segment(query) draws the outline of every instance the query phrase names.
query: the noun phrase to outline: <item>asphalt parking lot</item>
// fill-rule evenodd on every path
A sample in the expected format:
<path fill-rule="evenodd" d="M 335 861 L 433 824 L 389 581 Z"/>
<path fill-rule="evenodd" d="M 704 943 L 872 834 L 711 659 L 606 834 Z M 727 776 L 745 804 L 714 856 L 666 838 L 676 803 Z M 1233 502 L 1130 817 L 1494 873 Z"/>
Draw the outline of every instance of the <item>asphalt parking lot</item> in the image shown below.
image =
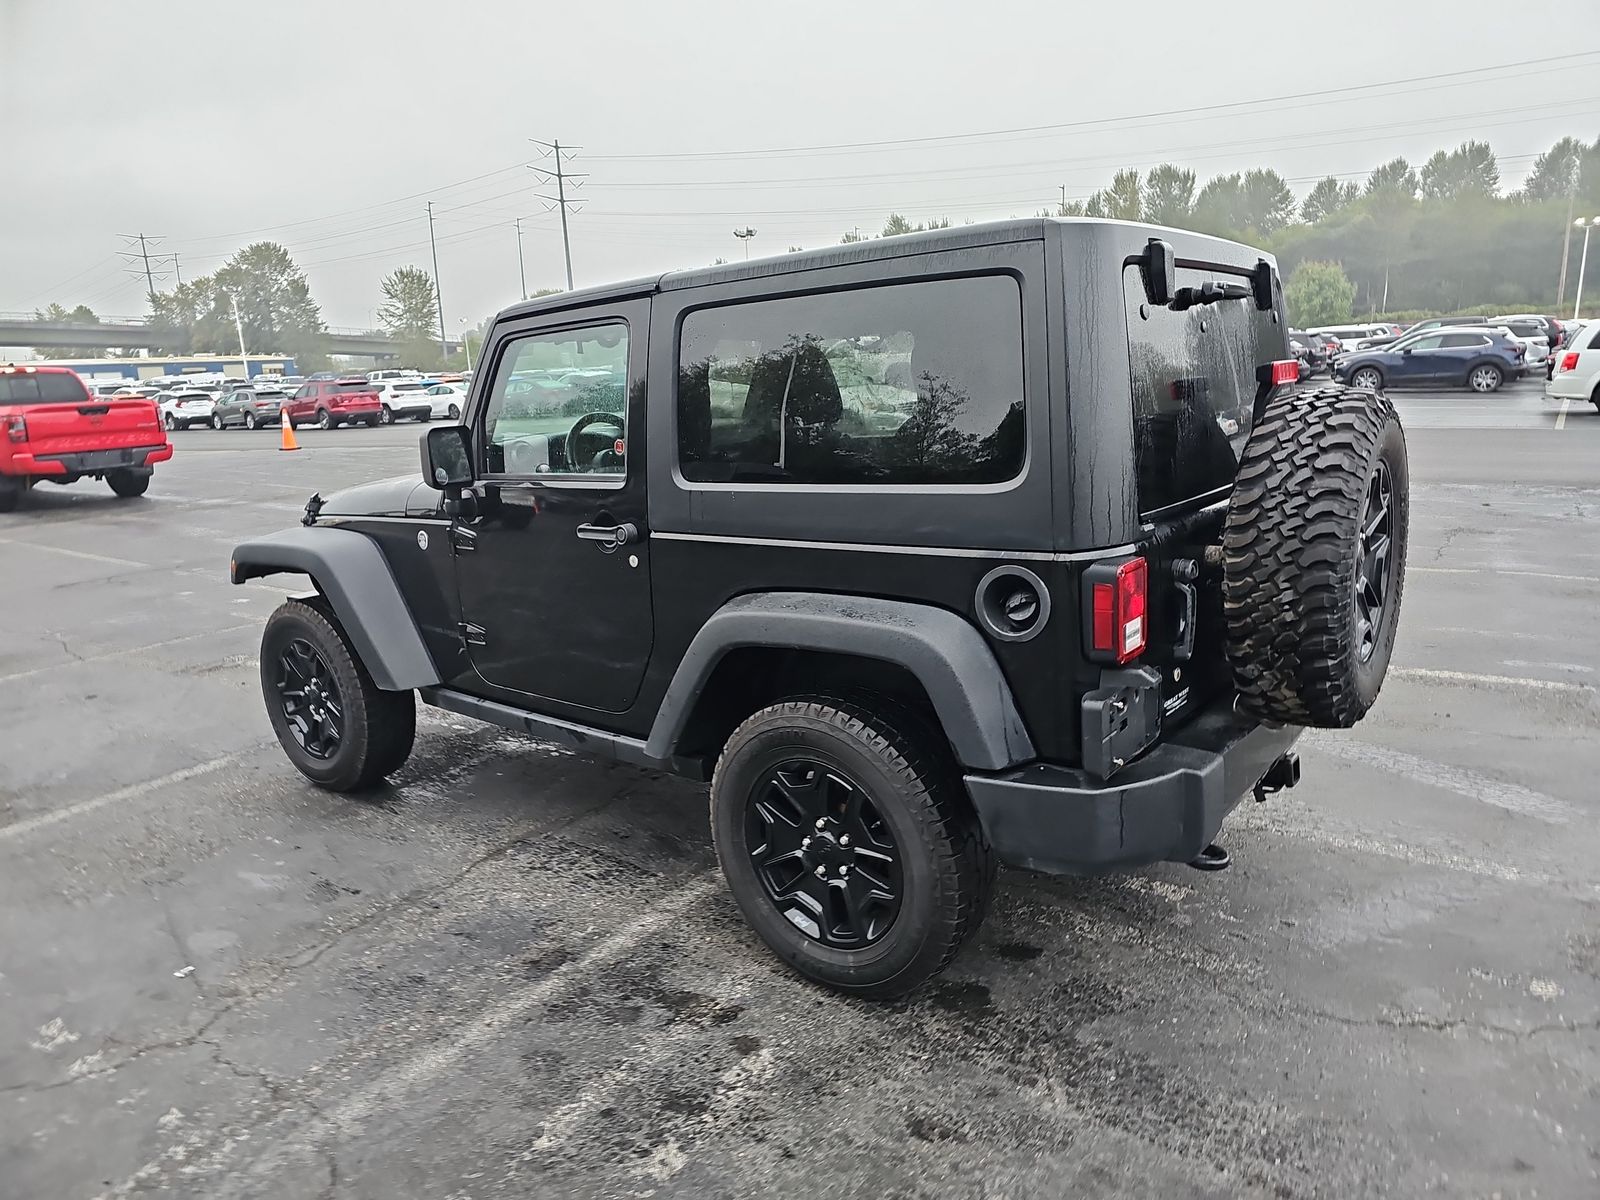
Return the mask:
<path fill-rule="evenodd" d="M 637 1196 L 1593 1197 L 1600 1194 L 1600 669 L 1600 412 L 1552 407 L 1533 380 L 1494 395 L 1396 393 L 1412 449 L 1413 531 L 1397 659 L 1377 711 L 1354 732 L 1308 737 L 1299 789 L 1237 812 L 1224 834 L 1236 865 L 1214 876 L 1175 866 L 1089 882 L 1008 873 L 984 932 L 934 987 L 892 1007 L 849 1002 L 797 982 L 757 945 L 719 885 L 699 787 L 593 762 L 443 713 L 424 716 L 414 757 L 374 801 L 349 801 L 310 788 L 280 754 L 263 713 L 254 661 L 262 622 L 288 587 L 227 585 L 227 551 L 241 538 L 294 523 L 308 494 L 417 468 L 416 427 L 301 432 L 302 453 L 278 454 L 276 432 L 182 433 L 144 501 L 116 502 L 103 484 L 39 489 L 0 525 L 0 731 L 0 1196 L 392 1197 Z"/>

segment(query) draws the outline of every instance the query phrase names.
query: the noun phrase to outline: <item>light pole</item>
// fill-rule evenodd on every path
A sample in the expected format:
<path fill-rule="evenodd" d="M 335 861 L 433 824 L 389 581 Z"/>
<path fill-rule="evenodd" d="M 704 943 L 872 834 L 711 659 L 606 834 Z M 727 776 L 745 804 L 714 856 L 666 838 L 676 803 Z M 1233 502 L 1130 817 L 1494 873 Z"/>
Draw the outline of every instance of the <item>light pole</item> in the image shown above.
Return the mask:
<path fill-rule="evenodd" d="M 472 370 L 472 361 L 469 334 L 466 318 L 458 318 L 463 330 L 462 340 L 466 358 L 466 369 L 469 374 Z"/>
<path fill-rule="evenodd" d="M 1578 320 L 1581 303 L 1583 286 L 1590 232 L 1594 226 L 1600 226 L 1600 217 L 1587 218 L 1580 218 L 1574 222 L 1574 226 L 1584 228 L 1584 239 L 1577 282 L 1573 315 L 1573 321 Z"/>
<path fill-rule="evenodd" d="M 746 262 L 749 256 L 749 246 L 750 240 L 756 235 L 757 230 L 748 226 L 742 229 L 735 229 L 732 234 L 744 244 Z"/>

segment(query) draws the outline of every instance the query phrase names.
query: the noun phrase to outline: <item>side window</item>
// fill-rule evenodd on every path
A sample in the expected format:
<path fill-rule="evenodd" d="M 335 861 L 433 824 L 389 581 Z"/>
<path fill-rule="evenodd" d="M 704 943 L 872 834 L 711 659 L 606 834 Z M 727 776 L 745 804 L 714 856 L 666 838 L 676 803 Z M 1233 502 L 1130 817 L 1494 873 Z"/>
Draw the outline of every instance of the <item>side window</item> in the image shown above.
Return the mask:
<path fill-rule="evenodd" d="M 1020 287 L 1011 276 L 990 276 L 891 285 L 706 308 L 688 314 L 681 328 L 676 406 L 679 470 L 691 482 L 907 485 L 1003 482 L 1021 473 L 1026 451 Z"/>
<path fill-rule="evenodd" d="M 1433 335 L 1419 338 L 1410 344 L 1410 349 L 1417 351 L 1439 349 L 1443 341 L 1443 335 Z"/>
<path fill-rule="evenodd" d="M 1442 344 L 1446 348 L 1457 348 L 1478 347 L 1488 344 L 1488 339 L 1482 335 L 1467 333 L 1445 334 Z"/>
<path fill-rule="evenodd" d="M 621 477 L 626 471 L 628 352 L 628 326 L 619 320 L 523 336 L 510 342 L 500 356 L 484 413 L 482 441 L 486 473 L 518 476 L 574 474 Z"/>

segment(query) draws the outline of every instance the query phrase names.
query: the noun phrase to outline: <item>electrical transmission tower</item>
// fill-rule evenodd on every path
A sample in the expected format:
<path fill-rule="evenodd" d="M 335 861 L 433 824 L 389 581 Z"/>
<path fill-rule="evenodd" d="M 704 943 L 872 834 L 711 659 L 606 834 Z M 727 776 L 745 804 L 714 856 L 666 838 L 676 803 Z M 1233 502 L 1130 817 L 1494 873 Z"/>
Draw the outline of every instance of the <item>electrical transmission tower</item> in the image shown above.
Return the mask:
<path fill-rule="evenodd" d="M 120 256 L 132 263 L 135 259 L 142 260 L 143 270 L 147 283 L 147 299 L 153 309 L 156 292 L 154 280 L 156 273 L 151 264 L 151 249 L 165 239 L 161 237 L 148 237 L 142 233 L 135 235 L 122 235 L 128 247 L 127 251 L 119 252 Z M 139 247 L 137 251 L 132 250 L 135 244 Z M 139 274 L 136 269 L 130 273 Z M 164 278 L 166 272 L 161 272 Z"/>
<path fill-rule="evenodd" d="M 535 144 L 545 148 L 546 157 L 553 160 L 553 171 L 537 167 L 530 167 L 544 177 L 543 182 L 546 186 L 554 179 L 557 195 L 553 197 L 544 194 L 536 193 L 538 197 L 555 206 L 560 212 L 568 291 L 574 288 L 568 227 L 568 208 L 573 205 L 576 212 L 579 202 L 568 200 L 565 195 L 565 184 L 571 180 L 575 189 L 582 187 L 587 174 L 565 171 L 564 164 L 580 147 L 570 147 L 563 149 L 558 141 L 546 143 L 537 139 L 528 139 Z"/>

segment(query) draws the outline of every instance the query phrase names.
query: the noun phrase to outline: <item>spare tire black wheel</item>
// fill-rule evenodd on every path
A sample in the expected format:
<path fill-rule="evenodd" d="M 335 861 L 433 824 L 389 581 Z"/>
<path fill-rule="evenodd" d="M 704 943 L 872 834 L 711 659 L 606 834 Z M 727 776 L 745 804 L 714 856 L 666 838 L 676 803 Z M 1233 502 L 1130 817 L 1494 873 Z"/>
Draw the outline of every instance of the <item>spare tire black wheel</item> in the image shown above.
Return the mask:
<path fill-rule="evenodd" d="M 1226 651 L 1243 710 L 1278 723 L 1328 728 L 1347 728 L 1360 720 L 1376 700 L 1394 647 L 1403 584 L 1409 513 L 1407 451 L 1401 423 L 1385 395 L 1337 386 L 1287 391 L 1268 402 L 1247 443 L 1227 514 L 1223 540 Z"/>

